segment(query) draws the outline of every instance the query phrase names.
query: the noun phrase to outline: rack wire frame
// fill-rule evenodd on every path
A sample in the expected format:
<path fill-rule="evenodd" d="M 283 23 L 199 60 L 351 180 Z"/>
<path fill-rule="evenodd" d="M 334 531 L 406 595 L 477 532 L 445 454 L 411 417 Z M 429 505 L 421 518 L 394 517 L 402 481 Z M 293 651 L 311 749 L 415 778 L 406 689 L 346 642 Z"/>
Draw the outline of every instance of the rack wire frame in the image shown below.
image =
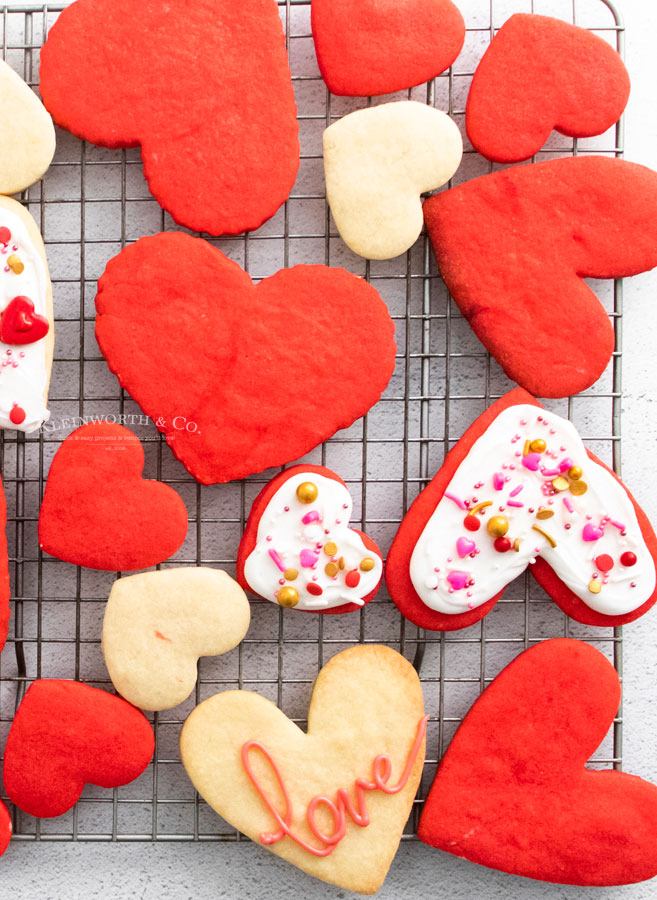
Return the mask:
<path fill-rule="evenodd" d="M 13 595 L 13 633 L 0 660 L 0 739 L 3 745 L 16 705 L 36 677 L 70 677 L 112 690 L 99 650 L 103 606 L 115 575 L 91 573 L 45 556 L 39 549 L 35 529 L 48 466 L 61 440 L 85 417 L 119 416 L 144 442 L 147 474 L 174 486 L 187 502 L 191 537 L 167 565 L 214 565 L 234 572 L 236 546 L 254 496 L 273 473 L 265 473 L 231 485 L 201 486 L 193 481 L 171 455 L 162 438 L 108 373 L 93 338 L 95 280 L 107 260 L 142 232 L 133 232 L 132 205 L 148 206 L 147 227 L 155 231 L 177 227 L 144 190 L 138 150 L 101 151 L 60 132 L 58 153 L 43 181 L 20 196 L 41 227 L 52 270 L 58 335 L 51 391 L 52 427 L 34 435 L 4 432 L 0 441 L 0 464 L 8 502 L 8 534 Z M 110 792 L 88 786 L 73 811 L 57 820 L 37 820 L 13 809 L 14 841 L 239 841 L 245 838 L 209 810 L 185 777 L 176 745 L 180 726 L 193 706 L 217 690 L 239 687 L 263 692 L 303 727 L 313 679 L 330 656 L 353 643 L 387 643 L 415 662 L 423 684 L 429 721 L 426 770 L 404 838 L 415 838 L 420 810 L 438 761 L 471 702 L 514 655 L 536 642 L 554 636 L 578 636 L 596 645 L 622 670 L 622 629 L 590 629 L 569 621 L 526 574 L 481 623 L 450 635 L 422 631 L 400 617 L 385 590 L 363 611 L 342 617 L 302 616 L 253 597 L 252 628 L 240 647 L 218 660 L 201 660 L 196 690 L 187 705 L 150 717 L 157 737 L 153 763 L 136 783 Z M 470 334 L 437 273 L 426 234 L 402 259 L 385 265 L 355 259 L 339 241 L 326 204 L 316 132 L 352 109 L 391 98 L 345 101 L 326 92 L 314 62 L 308 15 L 310 0 L 278 0 L 289 51 L 302 131 L 302 171 L 284 210 L 256 233 L 211 241 L 242 264 L 256 281 L 268 273 L 258 269 L 292 265 L 302 251 L 305 261 L 345 265 L 375 284 L 389 304 L 398 337 L 397 370 L 380 404 L 352 428 L 338 434 L 305 459 L 333 467 L 344 476 L 355 498 L 355 525 L 368 532 L 386 549 L 408 505 L 434 474 L 445 453 L 473 418 L 511 385 Z M 621 473 L 622 281 L 596 287 L 615 325 L 616 349 L 608 372 L 589 392 L 547 407 L 582 422 L 582 436 Z M 505 17 L 516 11 L 551 12 L 607 36 L 623 55 L 625 28 L 611 0 L 560 0 L 544 0 L 488 0 L 462 0 L 470 41 L 480 53 Z M 35 89 L 38 85 L 38 51 L 64 2 L 0 6 L 3 55 Z M 461 70 L 456 66 L 428 84 L 394 97 L 418 99 L 445 109 L 463 126 L 463 95 L 475 66 Z M 593 152 L 623 156 L 623 120 L 604 138 L 584 142 L 555 136 L 537 158 Z M 622 766 L 622 711 L 591 766 Z M 464 168 L 480 175 L 498 168 L 482 160 L 466 143 Z M 316 204 L 308 226 L 296 228 L 295 204 Z M 257 250 L 266 245 L 280 247 L 280 258 Z M 80 228 L 69 226 L 73 208 Z"/>

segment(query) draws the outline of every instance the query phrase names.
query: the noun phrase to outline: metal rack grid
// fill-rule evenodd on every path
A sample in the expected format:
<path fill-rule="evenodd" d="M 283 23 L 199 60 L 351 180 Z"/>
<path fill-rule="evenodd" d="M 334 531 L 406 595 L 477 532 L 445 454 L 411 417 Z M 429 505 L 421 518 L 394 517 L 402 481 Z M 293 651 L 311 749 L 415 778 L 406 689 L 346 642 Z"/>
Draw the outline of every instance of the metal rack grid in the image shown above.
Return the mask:
<path fill-rule="evenodd" d="M 35 528 L 48 466 L 61 440 L 76 426 L 75 417 L 123 415 L 145 445 L 147 477 L 156 477 L 176 487 L 187 504 L 191 530 L 181 551 L 165 565 L 215 565 L 233 573 L 237 546 L 252 499 L 273 471 L 230 485 L 202 486 L 192 480 L 107 369 L 93 338 L 95 282 L 108 259 L 140 235 L 177 227 L 148 195 L 137 150 L 111 151 L 93 147 L 59 131 L 57 155 L 45 179 L 22 196 L 44 234 L 53 280 L 58 337 L 51 389 L 52 427 L 36 437 L 4 431 L 0 446 L 0 463 L 8 504 L 8 534 L 13 595 L 12 635 L 0 660 L 0 742 L 3 747 L 15 707 L 31 680 L 42 677 L 70 677 L 112 690 L 99 649 L 103 608 L 115 575 L 79 569 L 41 554 Z M 284 209 L 256 233 L 212 241 L 257 279 L 300 261 L 342 265 L 373 282 L 388 304 L 397 329 L 398 353 L 396 372 L 381 402 L 363 419 L 304 458 L 333 468 L 345 478 L 355 498 L 354 522 L 387 549 L 404 512 L 441 463 L 444 453 L 483 409 L 512 385 L 479 345 L 445 291 L 425 236 L 402 258 L 385 263 L 367 262 L 352 255 L 339 240 L 326 205 L 321 163 L 321 132 L 330 122 L 358 107 L 391 99 L 357 100 L 329 96 L 318 74 L 309 27 L 309 0 L 277 0 L 286 34 L 299 110 L 302 156 L 298 181 Z M 356 642 L 382 642 L 394 647 L 419 665 L 429 720 L 426 772 L 405 837 L 414 837 L 421 805 L 439 759 L 471 702 L 513 656 L 537 640 L 567 635 L 590 640 L 621 668 L 621 630 L 591 629 L 569 621 L 527 575 L 513 584 L 487 618 L 467 630 L 450 634 L 424 633 L 400 617 L 385 590 L 360 613 L 337 617 L 303 616 L 254 599 L 250 632 L 237 650 L 218 658 L 201 660 L 195 696 L 176 709 L 151 716 L 157 741 L 153 763 L 136 783 L 110 792 L 88 786 L 76 808 L 58 819 L 38 821 L 14 809 L 14 831 L 16 840 L 205 841 L 241 840 L 241 835 L 215 815 L 194 792 L 181 766 L 177 741 L 179 727 L 195 704 L 218 690 L 238 687 L 263 692 L 303 727 L 314 676 L 331 655 Z M 459 0 L 468 26 L 465 50 L 453 68 L 429 84 L 394 97 L 419 99 L 449 111 L 463 130 L 464 101 L 473 70 L 496 29 L 513 11 L 545 12 L 593 29 L 623 51 L 623 26 L 610 0 Z M 620 472 L 622 284 L 596 283 L 595 287 L 613 319 L 617 342 L 613 360 L 605 376 L 586 394 L 546 406 L 573 419 L 596 453 Z M 50 26 L 66 3 L 1 6 L 2 54 L 33 87 L 38 85 L 38 52 Z M 575 141 L 554 134 L 537 159 L 591 152 L 623 155 L 623 123 L 601 138 Z M 620 714 L 592 765 L 620 767 L 622 722 Z M 464 161 L 454 183 L 497 169 L 473 152 L 467 143 Z"/>

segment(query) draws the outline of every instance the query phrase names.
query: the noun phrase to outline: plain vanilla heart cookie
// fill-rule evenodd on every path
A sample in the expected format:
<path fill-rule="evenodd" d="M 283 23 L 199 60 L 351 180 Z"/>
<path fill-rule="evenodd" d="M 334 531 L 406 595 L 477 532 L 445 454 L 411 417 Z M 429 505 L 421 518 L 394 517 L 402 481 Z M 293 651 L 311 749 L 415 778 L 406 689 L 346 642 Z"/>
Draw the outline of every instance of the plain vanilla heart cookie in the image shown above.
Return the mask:
<path fill-rule="evenodd" d="M 117 580 L 112 587 L 105 613 L 102 632 L 102 649 L 110 677 L 118 693 L 135 706 L 154 711 L 172 708 L 185 700 L 193 690 L 197 679 L 198 657 L 224 654 L 238 645 L 248 630 L 250 619 L 249 603 L 241 587 L 224 571 L 202 567 L 181 567 L 134 575 Z"/>
<path fill-rule="evenodd" d="M 347 486 L 334 472 L 322 466 L 300 465 L 283 471 L 264 487 L 254 502 L 238 552 L 237 579 L 244 587 L 281 606 L 311 612 L 343 613 L 362 608 L 377 592 L 383 573 L 382 554 L 376 544 L 365 534 L 349 527 L 353 502 Z"/>
<path fill-rule="evenodd" d="M 416 101 L 400 101 L 359 110 L 346 116 L 325 130 L 323 140 L 327 198 L 339 233 L 351 250 L 361 256 L 372 259 L 389 259 L 400 255 L 410 248 L 419 237 L 423 224 L 421 194 L 439 187 L 448 182 L 460 165 L 463 149 L 462 139 L 457 125 L 446 113 Z"/>
<path fill-rule="evenodd" d="M 395 92 L 429 81 L 451 66 L 462 49 L 466 32 L 463 17 L 451 0 L 357 0 L 311 0 L 311 25 L 319 67 L 327 87 L 334 95 L 369 96 Z"/>
<path fill-rule="evenodd" d="M 277 211 L 292 190 L 299 165 L 299 144 L 295 100 L 277 0 L 144 0 L 77 0 L 59 14 L 41 51 L 40 85 L 44 103 L 59 126 L 94 144 L 112 148 L 141 146 L 144 171 L 152 195 L 182 226 L 212 234 L 237 233 L 256 229 Z"/>
<path fill-rule="evenodd" d="M 0 194 L 18 194 L 40 179 L 51 163 L 55 150 L 55 132 L 52 119 L 36 95 L 19 75 L 4 61 L 0 59 L 0 113 L 3 125 L 0 131 Z"/>
<path fill-rule="evenodd" d="M 487 614 L 511 580 L 529 567 L 538 581 L 568 615 L 585 624 L 607 627 L 635 621 L 656 602 L 657 537 L 645 515 L 618 477 L 586 449 L 572 423 L 544 410 L 531 395 L 518 388 L 494 403 L 470 428 L 451 451 L 434 479 L 415 501 L 400 526 L 387 559 L 386 578 L 390 593 L 402 613 L 419 626 L 436 630 L 451 630 L 469 626 Z"/>
<path fill-rule="evenodd" d="M 198 481 L 207 484 L 229 481 L 298 459 L 340 429 L 348 427 L 378 401 L 395 368 L 394 325 L 384 303 L 372 285 L 340 268 L 301 265 L 286 269 L 254 285 L 247 273 L 208 242 L 172 231 L 140 239 L 110 261 L 98 285 L 96 335 L 103 354 L 122 385 L 164 433 L 175 455 Z"/>
<path fill-rule="evenodd" d="M 500 163 L 509 163 L 527 159 L 540 150 L 553 129 L 572 137 L 587 137 L 603 133 L 620 118 L 630 95 L 629 76 L 620 56 L 608 42 L 588 30 L 551 17 L 533 14 L 515 14 L 508 19 L 494 37 L 475 71 L 468 97 L 466 111 L 466 126 L 468 137 L 475 148 L 487 158 Z"/>
<path fill-rule="evenodd" d="M 423 208 L 441 274 L 451 295 L 475 333 L 511 379 L 540 397 L 564 397 L 587 389 L 601 376 L 611 359 L 615 338 L 609 316 L 584 278 L 626 278 L 657 266 L 657 172 L 619 159 L 596 156 L 557 158 L 528 166 L 519 166 L 477 178 L 428 198 Z"/>
<path fill-rule="evenodd" d="M 49 417 L 47 403 L 54 348 L 54 319 L 51 284 L 43 241 L 34 219 L 21 204 L 8 197 L 0 197 L 0 427 L 29 432 L 36 431 Z"/>
<path fill-rule="evenodd" d="M 395 651 L 381 645 L 359 645 L 338 653 L 319 673 L 313 691 L 306 734 L 265 697 L 243 690 L 220 693 L 201 703 L 188 718 L 181 732 L 182 761 L 196 789 L 219 815 L 253 840 L 312 875 L 351 891 L 374 893 L 382 883 L 395 854 L 419 784 L 424 760 L 426 720 L 420 681 L 413 667 Z"/>
<path fill-rule="evenodd" d="M 565 884 L 608 886 L 639 882 L 657 875 L 657 786 L 632 775 L 611 769 L 593 770 L 585 765 L 602 741 L 618 712 L 621 693 L 619 678 L 611 664 L 598 650 L 581 641 L 558 639 L 540 643 L 521 654 L 497 676 L 465 717 L 441 762 L 423 810 L 418 832 L 421 840 L 444 851 L 491 868 L 534 879 Z"/>
<path fill-rule="evenodd" d="M 180 548 L 187 534 L 187 515 L 184 502 L 172 488 L 158 481 L 143 479 L 144 452 L 140 441 L 131 431 L 114 423 L 94 422 L 76 429 L 62 442 L 51 464 L 39 516 L 39 544 L 43 551 L 72 564 L 106 571 L 132 571 L 149 567 L 165 561 Z"/>
<path fill-rule="evenodd" d="M 86 783 L 112 789 L 135 780 L 149 764 L 154 750 L 154 736 L 152 728 L 142 713 L 117 696 L 78 682 L 63 680 L 37 680 L 28 689 L 17 710 L 9 732 L 4 754 L 4 785 L 10 800 L 24 812 L 37 817 L 55 817 L 63 814 L 77 802 Z"/>

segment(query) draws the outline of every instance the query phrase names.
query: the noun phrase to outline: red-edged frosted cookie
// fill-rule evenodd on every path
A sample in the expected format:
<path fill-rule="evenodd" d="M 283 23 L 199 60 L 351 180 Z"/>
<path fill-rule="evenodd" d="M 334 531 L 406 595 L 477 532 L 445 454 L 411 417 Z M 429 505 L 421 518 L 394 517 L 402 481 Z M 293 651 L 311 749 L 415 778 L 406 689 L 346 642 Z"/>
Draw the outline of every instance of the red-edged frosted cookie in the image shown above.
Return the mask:
<path fill-rule="evenodd" d="M 500 597 L 507 584 L 529 566 L 536 579 L 568 615 L 585 624 L 610 627 L 640 618 L 657 600 L 656 580 L 657 538 L 646 516 L 617 476 L 585 448 L 572 423 L 544 410 L 532 396 L 517 388 L 496 402 L 471 426 L 447 456 L 441 469 L 412 505 L 401 524 L 387 559 L 386 578 L 390 593 L 402 613 L 419 626 L 435 630 L 453 630 L 469 626 L 484 617 Z"/>
<path fill-rule="evenodd" d="M 187 514 L 182 498 L 170 487 L 157 481 L 143 479 L 144 453 L 141 443 L 134 434 L 122 426 L 105 422 L 83 425 L 66 438 L 57 451 L 50 468 L 39 518 L 39 542 L 42 550 L 67 562 L 94 569 L 113 571 L 129 571 L 147 568 L 164 561 L 180 548 L 187 534 Z"/>
<path fill-rule="evenodd" d="M 629 76 L 620 56 L 605 40 L 585 29 L 551 17 L 533 14 L 515 14 L 503 25 L 490 44 L 475 72 L 467 101 L 466 126 L 468 137 L 475 148 L 490 160 L 506 163 L 527 159 L 540 150 L 553 129 L 571 137 L 585 137 L 602 134 L 619 119 L 628 101 L 630 90 Z"/>
<path fill-rule="evenodd" d="M 339 613 L 354 611 L 369 602 L 377 592 L 383 573 L 382 555 L 377 545 L 364 533 L 349 527 L 352 508 L 352 498 L 346 485 L 338 475 L 323 466 L 299 465 L 282 472 L 266 485 L 254 502 L 238 552 L 237 577 L 242 586 L 279 605 L 310 612 Z"/>
<path fill-rule="evenodd" d="M 462 49 L 465 37 L 465 25 L 462 15 L 451 0 L 357 0 L 312 0 L 311 15 L 312 30 L 319 67 L 325 82 L 331 92 L 338 95 L 355 96 L 379 95 L 398 91 L 429 81 L 451 66 Z"/>
<path fill-rule="evenodd" d="M 583 278 L 615 278 L 637 274 L 657 266 L 657 172 L 619 159 L 590 156 L 557 159 L 530 166 L 517 167 L 478 178 L 427 199 L 424 205 L 425 218 L 443 280 L 474 332 L 512 380 L 541 397 L 563 397 L 582 391 L 595 382 L 610 362 L 615 338 L 607 313 Z"/>
<path fill-rule="evenodd" d="M 295 181 L 299 163 L 299 149 L 296 107 L 280 18 L 275 0 L 167 0 L 77 0 L 59 15 L 41 52 L 40 88 L 44 104 L 58 124 L 89 142 L 111 148 L 141 146 L 145 174 L 152 194 L 177 222 L 194 230 L 218 234 L 256 229 L 285 202 Z"/>
<path fill-rule="evenodd" d="M 452 854 L 492 868 L 535 879 L 566 884 L 609 886 L 643 881 L 657 875 L 657 787 L 636 776 L 609 769 L 600 772 L 586 768 L 586 763 L 604 738 L 618 710 L 621 694 L 617 673 L 602 654 L 586 643 L 565 638 L 543 642 L 522 653 L 495 678 L 464 719 L 444 756 L 423 809 L 418 832 L 421 841 Z"/>
<path fill-rule="evenodd" d="M 378 401 L 392 374 L 395 363 L 394 326 L 385 305 L 373 286 L 342 269 L 302 265 L 283 270 L 254 286 L 248 274 L 208 242 L 179 233 L 164 233 L 141 239 L 110 261 L 98 285 L 96 335 L 102 352 L 121 383 L 165 435 L 175 455 L 198 481 L 208 484 L 233 480 L 299 458 L 340 429 L 349 426 Z"/>
<path fill-rule="evenodd" d="M 150 762 L 154 748 L 154 735 L 151 727 L 141 712 L 117 696 L 75 681 L 57 680 L 38 680 L 31 685 L 17 711 L 9 732 L 4 757 L 4 783 L 9 799 L 25 812 L 38 817 L 53 817 L 63 814 L 77 802 L 86 783 L 111 788 L 126 784 L 136 779 Z"/>

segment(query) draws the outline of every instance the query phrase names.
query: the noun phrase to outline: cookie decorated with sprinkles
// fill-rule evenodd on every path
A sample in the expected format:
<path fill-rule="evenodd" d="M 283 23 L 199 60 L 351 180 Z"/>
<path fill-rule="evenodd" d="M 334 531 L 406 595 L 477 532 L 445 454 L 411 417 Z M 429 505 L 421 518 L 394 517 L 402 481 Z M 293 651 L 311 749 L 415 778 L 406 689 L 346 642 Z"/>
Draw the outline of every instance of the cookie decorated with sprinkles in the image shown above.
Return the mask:
<path fill-rule="evenodd" d="M 342 613 L 361 609 L 377 592 L 383 573 L 382 555 L 376 544 L 364 533 L 349 527 L 353 502 L 347 487 L 340 477 L 324 466 L 299 465 L 284 471 L 265 486 L 254 502 L 238 552 L 237 577 L 242 586 L 280 606 L 309 612 Z"/>
<path fill-rule="evenodd" d="M 451 630 L 467 627 L 486 615 L 512 580 L 529 568 L 540 584 L 569 616 L 584 624 L 609 627 L 636 620 L 657 601 L 656 579 L 657 539 L 645 515 L 618 477 L 586 449 L 571 422 L 544 410 L 532 396 L 518 388 L 494 403 L 470 428 L 451 451 L 434 479 L 414 502 L 399 529 L 388 556 L 386 578 L 390 593 L 402 613 L 417 625 L 434 630 Z"/>

